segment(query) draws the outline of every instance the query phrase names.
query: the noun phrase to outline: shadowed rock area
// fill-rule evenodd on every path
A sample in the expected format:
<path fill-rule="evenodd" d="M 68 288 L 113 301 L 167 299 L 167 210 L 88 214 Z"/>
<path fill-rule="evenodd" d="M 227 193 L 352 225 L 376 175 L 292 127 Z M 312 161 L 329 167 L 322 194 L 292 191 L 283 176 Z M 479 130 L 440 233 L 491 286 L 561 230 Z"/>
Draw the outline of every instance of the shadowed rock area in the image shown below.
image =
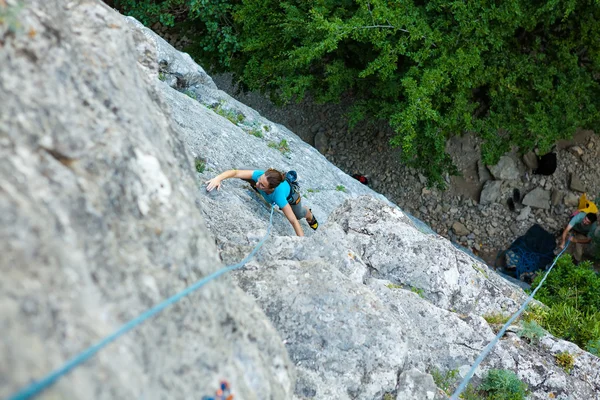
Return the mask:
<path fill-rule="evenodd" d="M 491 313 L 516 311 L 527 295 L 440 236 L 423 233 L 402 210 L 334 166 L 282 125 L 274 124 L 218 89 L 202 68 L 131 18 L 124 18 L 99 1 L 85 0 L 70 3 L 34 0 L 14 10 L 15 27 L 0 30 L 0 91 L 4 94 L 0 117 L 0 252 L 0 323 L 4 330 L 0 353 L 0 396 L 4 398 L 56 368 L 142 312 L 207 275 L 246 257 L 267 232 L 270 208 L 244 181 L 226 180 L 221 191 L 206 193 L 202 182 L 230 168 L 297 170 L 304 200 L 322 224 L 315 233 L 302 221 L 305 237 L 297 237 L 282 213 L 275 210 L 270 238 L 246 267 L 215 280 L 113 343 L 51 387 L 41 398 L 116 399 L 185 399 L 213 395 L 221 378 L 229 381 L 236 399 L 442 399 L 448 396 L 436 386 L 430 372 L 457 369 L 464 375 L 495 333 L 482 316 Z M 516 325 L 510 329 L 477 371 L 473 381 L 476 385 L 490 368 L 509 369 L 528 385 L 533 399 L 595 399 L 600 388 L 600 360 L 572 344 L 547 335 L 537 345 L 519 337 Z M 569 374 L 556 364 L 554 355 L 566 350 L 575 356 L 575 366 Z"/>

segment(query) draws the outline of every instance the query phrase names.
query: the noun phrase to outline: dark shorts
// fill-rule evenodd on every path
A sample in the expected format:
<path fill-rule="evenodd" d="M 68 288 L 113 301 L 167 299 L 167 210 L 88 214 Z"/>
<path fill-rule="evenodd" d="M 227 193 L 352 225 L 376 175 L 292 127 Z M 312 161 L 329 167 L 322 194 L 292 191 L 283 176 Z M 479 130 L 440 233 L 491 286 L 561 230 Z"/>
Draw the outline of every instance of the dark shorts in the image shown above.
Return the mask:
<path fill-rule="evenodd" d="M 302 203 L 301 199 L 298 203 L 293 205 L 291 203 L 290 205 L 297 219 L 299 220 L 306 217 L 307 210 L 302 204 Z"/>

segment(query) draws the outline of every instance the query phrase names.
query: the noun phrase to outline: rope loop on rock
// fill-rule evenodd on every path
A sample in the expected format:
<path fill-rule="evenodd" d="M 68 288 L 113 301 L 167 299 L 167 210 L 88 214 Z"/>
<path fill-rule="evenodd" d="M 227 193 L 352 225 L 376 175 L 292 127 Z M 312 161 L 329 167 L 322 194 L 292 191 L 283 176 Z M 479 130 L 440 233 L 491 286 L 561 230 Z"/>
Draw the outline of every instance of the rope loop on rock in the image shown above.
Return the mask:
<path fill-rule="evenodd" d="M 460 395 L 465 389 L 468 383 L 472 377 L 476 369 L 489 353 L 515 319 L 519 317 L 533 298 L 537 292 L 539 288 L 541 288 L 548 275 L 556 263 L 558 259 L 567 249 L 570 243 L 570 238 L 562 250 L 555 258 L 552 264 L 538 285 L 520 308 L 505 324 L 496 336 L 486 347 L 478 357 L 469 371 L 465 376 L 460 384 L 449 400 L 458 400 Z"/>
<path fill-rule="evenodd" d="M 26 400 L 36 396 L 46 389 L 53 385 L 55 382 L 75 368 L 86 361 L 103 348 L 137 326 L 159 313 L 164 309 L 169 306 L 195 291 L 209 282 L 226 273 L 242 267 L 251 259 L 262 246 L 270 234 L 273 220 L 273 212 L 274 208 L 272 205 L 271 209 L 269 223 L 267 231 L 265 235 L 256 246 L 243 260 L 236 264 L 225 267 L 200 280 L 176 294 L 172 296 L 160 303 L 123 325 L 117 330 L 100 341 L 84 350 L 60 367 L 39 380 L 32 383 L 9 397 L 8 400 Z"/>

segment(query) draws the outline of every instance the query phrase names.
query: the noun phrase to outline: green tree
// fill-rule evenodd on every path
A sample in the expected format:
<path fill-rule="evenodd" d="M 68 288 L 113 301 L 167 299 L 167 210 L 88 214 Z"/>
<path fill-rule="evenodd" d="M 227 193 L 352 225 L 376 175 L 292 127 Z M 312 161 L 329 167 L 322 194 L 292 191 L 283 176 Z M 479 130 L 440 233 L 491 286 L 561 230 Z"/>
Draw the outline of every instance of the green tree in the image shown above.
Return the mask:
<path fill-rule="evenodd" d="M 403 161 L 426 172 L 432 183 L 442 184 L 442 173 L 455 170 L 444 148 L 448 137 L 470 131 L 482 136 L 484 162 L 493 163 L 514 144 L 524 152 L 536 146 L 547 151 L 556 140 L 572 136 L 576 128 L 590 128 L 599 122 L 600 32 L 600 2 L 596 0 L 508 0 L 504 1 L 336 0 L 184 0 L 189 11 L 186 23 L 195 29 L 197 44 L 189 51 L 208 67 L 231 70 L 246 88 L 262 91 L 283 102 L 301 99 L 308 92 L 321 102 L 336 102 L 343 94 L 350 93 L 355 101 L 351 116 L 354 123 L 365 118 L 387 120 L 396 133 L 390 145 L 401 147 Z"/>

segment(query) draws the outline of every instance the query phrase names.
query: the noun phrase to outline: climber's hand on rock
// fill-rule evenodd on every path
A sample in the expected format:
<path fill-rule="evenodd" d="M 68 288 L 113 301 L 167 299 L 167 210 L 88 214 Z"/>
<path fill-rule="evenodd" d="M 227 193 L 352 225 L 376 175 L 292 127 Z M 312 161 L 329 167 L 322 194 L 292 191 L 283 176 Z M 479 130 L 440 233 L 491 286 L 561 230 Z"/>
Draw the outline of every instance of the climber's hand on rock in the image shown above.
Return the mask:
<path fill-rule="evenodd" d="M 218 190 L 220 190 L 221 182 L 221 180 L 216 177 L 214 178 L 209 180 L 205 182 L 206 186 L 206 190 L 209 192 L 216 188 Z"/>

